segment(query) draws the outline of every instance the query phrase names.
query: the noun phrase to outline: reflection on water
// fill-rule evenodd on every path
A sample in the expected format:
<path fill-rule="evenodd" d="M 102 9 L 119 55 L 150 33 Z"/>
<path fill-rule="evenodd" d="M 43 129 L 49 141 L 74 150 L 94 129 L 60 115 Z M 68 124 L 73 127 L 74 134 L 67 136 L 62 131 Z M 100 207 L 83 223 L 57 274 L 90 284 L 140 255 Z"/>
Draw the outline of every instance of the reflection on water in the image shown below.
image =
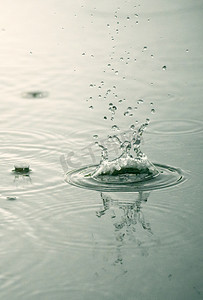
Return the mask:
<path fill-rule="evenodd" d="M 141 249 L 143 255 L 148 255 L 148 248 L 151 241 L 151 237 L 153 234 L 150 223 L 146 220 L 144 214 L 142 210 L 142 204 L 147 202 L 150 194 L 149 192 L 140 192 L 136 193 L 129 193 L 121 195 L 117 193 L 101 193 L 100 195 L 102 200 L 103 206 L 100 210 L 96 211 L 96 216 L 99 218 L 106 216 L 111 219 L 112 225 L 114 228 L 114 234 L 116 249 L 118 257 L 114 262 L 122 264 L 124 259 L 122 253 L 122 247 L 129 247 L 137 248 Z"/>
<path fill-rule="evenodd" d="M 142 210 L 141 212 L 141 207 L 142 201 L 147 202 L 150 192 L 140 192 L 137 194 L 131 195 L 131 197 L 136 199 L 129 199 L 128 201 L 124 200 L 124 201 L 118 199 L 114 199 L 104 193 L 101 193 L 101 198 L 103 202 L 103 209 L 97 212 L 97 217 L 102 217 L 111 207 L 118 206 L 119 210 L 121 210 L 123 214 L 118 221 L 114 210 L 111 218 L 115 220 L 114 226 L 116 231 L 120 232 L 117 238 L 116 236 L 116 240 L 119 240 L 119 236 L 124 238 L 120 240 L 123 242 L 125 236 L 132 238 L 131 236 L 136 230 L 136 226 L 142 226 L 140 227 L 152 234 L 150 223 L 146 222 Z M 130 195 L 127 196 L 130 198 Z M 137 200 L 136 198 L 137 195 Z"/>

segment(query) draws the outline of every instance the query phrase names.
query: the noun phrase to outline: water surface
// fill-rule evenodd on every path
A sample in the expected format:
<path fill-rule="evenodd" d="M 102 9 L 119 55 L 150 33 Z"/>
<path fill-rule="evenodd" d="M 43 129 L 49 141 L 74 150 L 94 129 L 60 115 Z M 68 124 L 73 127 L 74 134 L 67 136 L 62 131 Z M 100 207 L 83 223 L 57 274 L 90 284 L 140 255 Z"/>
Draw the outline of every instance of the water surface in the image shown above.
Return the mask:
<path fill-rule="evenodd" d="M 202 168 L 202 93 L 202 55 L 203 51 L 202 34 L 202 1 L 152 1 L 76 1 L 9 1 L 0 4 L 1 69 L 0 74 L 0 141 L 1 175 L 0 204 L 1 227 L 0 232 L 0 298 L 12 300 L 67 299 L 139 299 L 194 300 L 202 299 Z M 100 153 L 95 145 L 94 135 L 105 141 L 108 134 L 112 134 L 111 126 L 119 125 L 121 136 L 136 120 L 142 122 L 150 116 L 150 123 L 144 135 L 142 148 L 152 162 L 179 168 L 186 174 L 187 180 L 178 185 L 164 189 L 123 193 L 83 189 L 69 185 L 64 179 L 65 172 L 99 163 Z M 14 164 L 21 162 L 29 163 L 31 171 L 24 175 L 13 172 Z M 118 107 L 113 122 L 111 118 L 112 114 L 108 109 L 110 101 Z M 133 106 L 133 116 L 123 114 L 128 108 Z M 117 154 L 112 147 L 111 155 Z"/>

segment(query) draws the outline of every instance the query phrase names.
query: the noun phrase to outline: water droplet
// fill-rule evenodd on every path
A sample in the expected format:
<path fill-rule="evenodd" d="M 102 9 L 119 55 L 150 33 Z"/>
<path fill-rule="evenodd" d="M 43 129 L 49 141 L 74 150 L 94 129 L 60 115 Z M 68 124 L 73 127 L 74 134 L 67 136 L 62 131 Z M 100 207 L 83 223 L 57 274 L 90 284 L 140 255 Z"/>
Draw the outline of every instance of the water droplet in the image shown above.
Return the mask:
<path fill-rule="evenodd" d="M 92 88 L 94 85 L 92 84 L 88 85 Z"/>
<path fill-rule="evenodd" d="M 132 110 L 132 107 L 128 107 L 127 109 L 128 111 Z"/>
<path fill-rule="evenodd" d="M 124 101 L 121 99 L 117 102 L 122 103 Z"/>
<path fill-rule="evenodd" d="M 105 121 L 107 118 L 105 115 L 104 117 Z"/>
<path fill-rule="evenodd" d="M 186 52 L 189 52 L 189 49 L 186 49 Z"/>
<path fill-rule="evenodd" d="M 124 60 L 124 58 L 122 57 L 120 57 L 120 60 Z"/>
<path fill-rule="evenodd" d="M 117 125 L 113 125 L 112 127 L 112 131 L 113 130 L 119 131 L 120 129 Z"/>
<path fill-rule="evenodd" d="M 147 50 L 147 46 L 144 46 L 143 49 L 144 51 Z"/>
<path fill-rule="evenodd" d="M 115 71 L 115 74 L 118 75 L 118 71 Z"/>
<path fill-rule="evenodd" d="M 130 17 L 128 15 L 127 20 L 130 20 Z"/>
<path fill-rule="evenodd" d="M 144 100 L 143 99 L 139 99 L 137 102 L 137 104 L 140 104 L 144 102 Z"/>
<path fill-rule="evenodd" d="M 109 67 L 112 65 L 110 63 L 106 65 Z"/>
<path fill-rule="evenodd" d="M 162 68 L 162 70 L 166 70 L 168 68 L 164 65 Z"/>
<path fill-rule="evenodd" d="M 134 130 L 135 129 L 135 125 L 133 123 L 130 127 L 131 130 Z"/>
<path fill-rule="evenodd" d="M 129 114 L 129 112 L 127 110 L 125 113 L 124 111 L 124 116 L 130 115 Z"/>
<path fill-rule="evenodd" d="M 83 56 L 87 54 L 85 53 L 84 51 L 82 54 Z"/>
<path fill-rule="evenodd" d="M 93 109 L 94 107 L 93 106 L 89 106 L 89 109 Z"/>
<path fill-rule="evenodd" d="M 155 109 L 153 107 L 151 110 L 151 113 L 155 114 L 153 113 L 155 113 Z"/>
<path fill-rule="evenodd" d="M 98 135 L 96 134 L 92 136 L 94 137 L 92 138 L 97 139 L 98 137 Z"/>

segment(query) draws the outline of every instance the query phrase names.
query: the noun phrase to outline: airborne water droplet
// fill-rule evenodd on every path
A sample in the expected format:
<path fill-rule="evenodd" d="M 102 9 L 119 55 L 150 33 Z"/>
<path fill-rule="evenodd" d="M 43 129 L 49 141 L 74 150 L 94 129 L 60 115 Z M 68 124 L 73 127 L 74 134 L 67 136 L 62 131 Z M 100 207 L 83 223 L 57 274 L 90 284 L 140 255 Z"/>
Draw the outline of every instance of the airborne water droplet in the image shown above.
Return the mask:
<path fill-rule="evenodd" d="M 117 125 L 113 125 L 112 128 L 112 130 L 116 130 L 119 131 L 120 129 Z"/>
<path fill-rule="evenodd" d="M 144 102 L 144 100 L 143 99 L 139 99 L 137 102 L 137 104 L 140 104 Z"/>
<path fill-rule="evenodd" d="M 151 113 L 155 114 L 153 113 L 155 113 L 155 109 L 153 107 L 151 110 Z"/>
<path fill-rule="evenodd" d="M 166 70 L 168 68 L 164 65 L 162 68 L 162 70 Z"/>

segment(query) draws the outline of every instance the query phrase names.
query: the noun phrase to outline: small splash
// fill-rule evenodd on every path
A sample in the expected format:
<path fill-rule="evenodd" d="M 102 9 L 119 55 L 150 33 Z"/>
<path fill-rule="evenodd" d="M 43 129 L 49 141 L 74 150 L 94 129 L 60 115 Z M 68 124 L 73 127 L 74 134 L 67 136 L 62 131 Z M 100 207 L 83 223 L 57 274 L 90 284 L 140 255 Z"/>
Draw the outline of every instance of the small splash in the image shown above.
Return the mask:
<path fill-rule="evenodd" d="M 13 172 L 21 174 L 25 174 L 30 172 L 31 171 L 30 168 L 29 164 L 25 163 L 17 163 L 14 165 L 14 169 Z"/>
<path fill-rule="evenodd" d="M 28 92 L 22 93 L 22 97 L 24 98 L 37 99 L 45 98 L 49 96 L 49 93 L 45 91 L 30 91 Z"/>
<path fill-rule="evenodd" d="M 18 198 L 15 196 L 7 196 L 6 199 L 8 201 L 16 201 Z"/>

